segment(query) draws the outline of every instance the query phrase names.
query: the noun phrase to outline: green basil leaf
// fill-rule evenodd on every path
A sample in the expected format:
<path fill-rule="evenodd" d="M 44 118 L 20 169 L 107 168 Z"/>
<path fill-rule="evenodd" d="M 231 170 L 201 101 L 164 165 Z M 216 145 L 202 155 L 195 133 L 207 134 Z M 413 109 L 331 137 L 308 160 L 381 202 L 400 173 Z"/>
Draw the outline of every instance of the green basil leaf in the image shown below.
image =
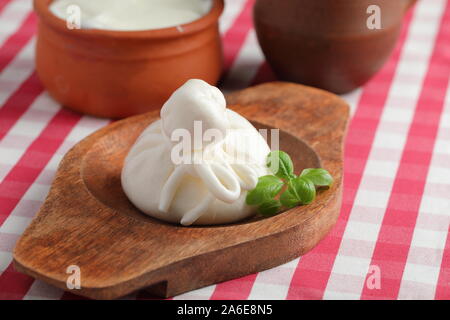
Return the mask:
<path fill-rule="evenodd" d="M 315 168 L 310 168 L 308 169 L 304 169 L 301 174 L 300 176 L 308 179 L 313 182 L 315 186 L 329 186 L 333 183 L 333 179 L 329 172 L 326 170 L 321 168 L 313 169 Z"/>
<path fill-rule="evenodd" d="M 268 200 L 260 205 L 258 208 L 258 212 L 262 215 L 267 216 L 272 216 L 276 214 L 281 207 L 281 204 L 279 200 L 271 199 L 273 200 Z"/>
<path fill-rule="evenodd" d="M 276 177 L 272 175 L 266 175 L 268 176 L 263 176 L 258 179 L 258 182 L 255 188 L 247 193 L 246 200 L 247 205 L 259 205 L 266 201 L 271 199 L 275 197 L 281 190 L 283 186 L 283 181 Z"/>
<path fill-rule="evenodd" d="M 298 197 L 295 193 L 293 193 L 291 188 L 288 188 L 282 193 L 280 197 L 280 201 L 282 205 L 288 208 L 291 208 L 296 206 L 300 203 L 300 199 Z"/>
<path fill-rule="evenodd" d="M 279 151 L 273 151 L 269 153 L 267 160 L 267 165 L 273 173 L 277 177 L 288 180 L 295 178 L 292 160 L 287 153 L 277 150 Z"/>
<path fill-rule="evenodd" d="M 298 198 L 302 204 L 307 204 L 311 203 L 314 199 L 316 195 L 316 191 L 314 183 L 310 180 L 304 177 L 298 177 L 290 181 L 290 185 L 288 189 L 289 190 L 298 197 Z"/>

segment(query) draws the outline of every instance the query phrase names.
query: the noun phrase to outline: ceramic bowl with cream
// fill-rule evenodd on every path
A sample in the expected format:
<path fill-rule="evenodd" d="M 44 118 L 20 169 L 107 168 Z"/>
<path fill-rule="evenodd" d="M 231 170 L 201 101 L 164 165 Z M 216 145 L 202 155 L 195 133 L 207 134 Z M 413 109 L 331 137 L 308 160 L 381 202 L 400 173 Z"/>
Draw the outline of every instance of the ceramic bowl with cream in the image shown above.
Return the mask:
<path fill-rule="evenodd" d="M 211 84 L 215 84 L 220 76 L 222 65 L 222 55 L 218 24 L 218 19 L 223 9 L 223 0 L 131 0 L 125 8 L 122 1 L 100 0 L 95 1 L 79 0 L 70 1 L 62 0 L 34 0 L 34 6 L 39 18 L 36 54 L 36 67 L 39 78 L 52 96 L 62 105 L 77 111 L 98 116 L 120 118 L 160 108 L 174 90 L 191 78 L 201 79 Z M 81 13 L 78 26 L 72 29 L 68 28 L 68 21 L 72 23 L 78 20 L 68 20 L 69 15 L 77 14 L 77 10 Z"/>

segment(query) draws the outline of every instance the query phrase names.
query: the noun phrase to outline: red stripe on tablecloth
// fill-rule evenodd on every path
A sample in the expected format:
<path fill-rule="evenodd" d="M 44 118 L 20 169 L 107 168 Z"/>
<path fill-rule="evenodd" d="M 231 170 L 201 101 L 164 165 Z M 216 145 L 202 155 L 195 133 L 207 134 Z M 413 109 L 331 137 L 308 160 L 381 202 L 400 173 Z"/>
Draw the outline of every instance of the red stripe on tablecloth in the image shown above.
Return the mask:
<path fill-rule="evenodd" d="M 35 72 L 33 72 L 21 85 L 9 98 L 0 109 L 0 141 L 28 109 L 33 102 L 44 90 Z"/>
<path fill-rule="evenodd" d="M 2 12 L 5 8 L 12 0 L 2 0 L 4 1 L 0 2 L 0 15 Z"/>
<path fill-rule="evenodd" d="M 257 276 L 257 274 L 252 274 L 244 277 L 218 284 L 210 298 L 212 300 L 222 300 L 235 299 L 240 300 L 247 299 L 250 293 Z"/>
<path fill-rule="evenodd" d="M 440 300 L 446 300 L 450 299 L 450 228 L 449 226 L 447 238 L 441 265 L 440 273 L 437 286 L 435 295 L 435 299 Z"/>
<path fill-rule="evenodd" d="M 81 116 L 65 109 L 61 109 L 51 120 L 39 136 L 33 142 L 19 161 L 0 184 L 0 224 L 1 226 L 42 171 L 56 152 L 72 129 L 80 120 Z M 22 298 L 27 292 L 33 282 L 32 278 L 22 275 L 14 270 L 11 264 L 0 276 L 0 288 L 2 288 L 2 298 L 10 298 L 17 299 Z"/>
<path fill-rule="evenodd" d="M 0 73 L 8 65 L 26 44 L 31 38 L 35 32 L 36 19 L 37 21 L 36 15 L 31 11 L 16 32 L 11 35 L 2 45 L 0 48 Z"/>
<path fill-rule="evenodd" d="M 252 10 L 255 0 L 247 0 L 240 13 L 237 17 L 233 23 L 232 27 L 226 32 L 222 38 L 222 41 L 224 49 L 224 74 L 221 78 L 225 78 L 227 73 L 228 73 L 234 62 L 246 38 L 248 33 L 252 26 L 252 17 L 251 19 Z"/>
<path fill-rule="evenodd" d="M 30 277 L 19 272 L 15 271 L 11 263 L 6 270 L 0 275 L 0 289 L 1 287 L 0 296 L 0 300 L 18 300 L 23 298 L 24 294 L 28 291 L 34 280 L 34 279 Z"/>
<path fill-rule="evenodd" d="M 448 42 L 450 44 L 450 2 L 447 2 L 445 11 L 440 22 L 440 26 L 427 72 L 409 131 L 385 214 L 372 258 L 371 265 L 379 265 L 382 275 L 381 289 L 371 290 L 365 286 L 362 295 L 363 299 L 377 299 L 381 298 L 394 299 L 398 297 L 402 277 L 407 260 L 409 250 L 427 178 L 445 99 L 450 73 L 450 67 Z M 389 240 L 392 227 L 401 227 L 402 244 L 394 243 Z M 421 145 L 420 158 L 416 149 L 417 145 Z M 420 143 L 423 138 L 428 139 L 430 143 Z M 413 189 L 410 185 L 415 184 Z M 398 205 L 402 204 L 401 210 Z"/>
<path fill-rule="evenodd" d="M 337 224 L 329 235 L 313 250 L 308 254 L 302 257 L 292 279 L 287 299 L 322 299 L 342 240 L 348 218 L 353 207 L 357 189 L 359 188 L 364 170 L 375 136 L 394 76 L 409 29 L 413 14 L 411 10 L 406 17 L 399 41 L 393 54 L 388 62 L 378 74 L 365 86 L 355 113 L 350 125 L 346 140 L 345 157 L 356 152 L 361 161 L 360 172 L 352 175 L 352 179 L 345 179 L 349 171 L 348 162 L 344 161 L 344 198 L 340 216 Z M 360 143 L 356 146 L 350 143 L 356 138 Z M 370 120 L 366 117 L 371 114 Z"/>

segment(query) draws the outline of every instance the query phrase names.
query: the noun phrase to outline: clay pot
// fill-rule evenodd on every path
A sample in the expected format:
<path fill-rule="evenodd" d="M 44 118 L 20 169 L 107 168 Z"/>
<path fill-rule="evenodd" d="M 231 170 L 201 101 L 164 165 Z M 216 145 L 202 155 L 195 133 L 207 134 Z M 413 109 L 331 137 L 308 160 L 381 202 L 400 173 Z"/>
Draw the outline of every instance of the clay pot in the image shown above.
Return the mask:
<path fill-rule="evenodd" d="M 36 57 L 36 67 L 39 78 L 52 96 L 62 105 L 80 112 L 103 117 L 120 118 L 160 108 L 173 91 L 189 79 L 198 78 L 214 84 L 218 81 L 222 67 L 222 54 L 218 23 L 218 19 L 223 9 L 223 0 L 213 0 L 213 7 L 209 13 L 196 21 L 176 27 L 153 30 L 137 31 L 123 31 L 68 29 L 65 21 L 56 17 L 49 11 L 48 7 L 52 0 L 34 0 L 34 6 L 39 18 Z"/>
<path fill-rule="evenodd" d="M 400 33 L 403 17 L 410 5 L 415 4 L 415 0 L 263 0 L 257 0 L 254 9 L 254 21 L 259 42 L 267 60 L 278 77 L 283 80 L 287 80 L 322 88 L 339 94 L 348 92 L 364 84 L 383 66 L 393 49 Z M 370 5 L 377 5 L 381 10 L 381 29 L 368 29 L 367 21 L 373 12 L 367 12 Z"/>

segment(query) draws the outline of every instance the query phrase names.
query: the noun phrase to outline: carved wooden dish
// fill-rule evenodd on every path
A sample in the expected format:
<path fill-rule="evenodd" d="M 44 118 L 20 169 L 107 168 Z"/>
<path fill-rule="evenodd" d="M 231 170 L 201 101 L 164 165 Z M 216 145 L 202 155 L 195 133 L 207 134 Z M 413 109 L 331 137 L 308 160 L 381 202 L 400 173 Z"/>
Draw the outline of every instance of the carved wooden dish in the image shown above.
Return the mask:
<path fill-rule="evenodd" d="M 340 210 L 342 186 L 342 148 L 349 111 L 346 103 L 336 96 L 324 91 L 295 84 L 275 82 L 261 85 L 231 94 L 227 98 L 230 107 L 249 119 L 259 128 L 280 128 L 280 148 L 292 156 L 297 173 L 304 168 L 322 166 L 331 172 L 336 181 L 331 188 L 319 192 L 315 201 L 310 205 L 297 207 L 270 218 L 257 218 L 230 225 L 195 227 L 183 227 L 162 222 L 141 213 L 128 201 L 120 186 L 120 174 L 124 157 L 139 134 L 147 125 L 158 118 L 158 111 L 115 122 L 86 138 L 69 151 L 62 161 L 48 197 L 36 217 L 17 243 L 14 253 L 15 267 L 22 272 L 66 290 L 67 266 L 76 265 L 81 269 L 81 288 L 72 293 L 96 299 L 113 299 L 144 288 L 159 296 L 167 297 L 212 284 L 268 269 L 287 262 L 311 250 L 329 231 L 336 222 Z"/>

